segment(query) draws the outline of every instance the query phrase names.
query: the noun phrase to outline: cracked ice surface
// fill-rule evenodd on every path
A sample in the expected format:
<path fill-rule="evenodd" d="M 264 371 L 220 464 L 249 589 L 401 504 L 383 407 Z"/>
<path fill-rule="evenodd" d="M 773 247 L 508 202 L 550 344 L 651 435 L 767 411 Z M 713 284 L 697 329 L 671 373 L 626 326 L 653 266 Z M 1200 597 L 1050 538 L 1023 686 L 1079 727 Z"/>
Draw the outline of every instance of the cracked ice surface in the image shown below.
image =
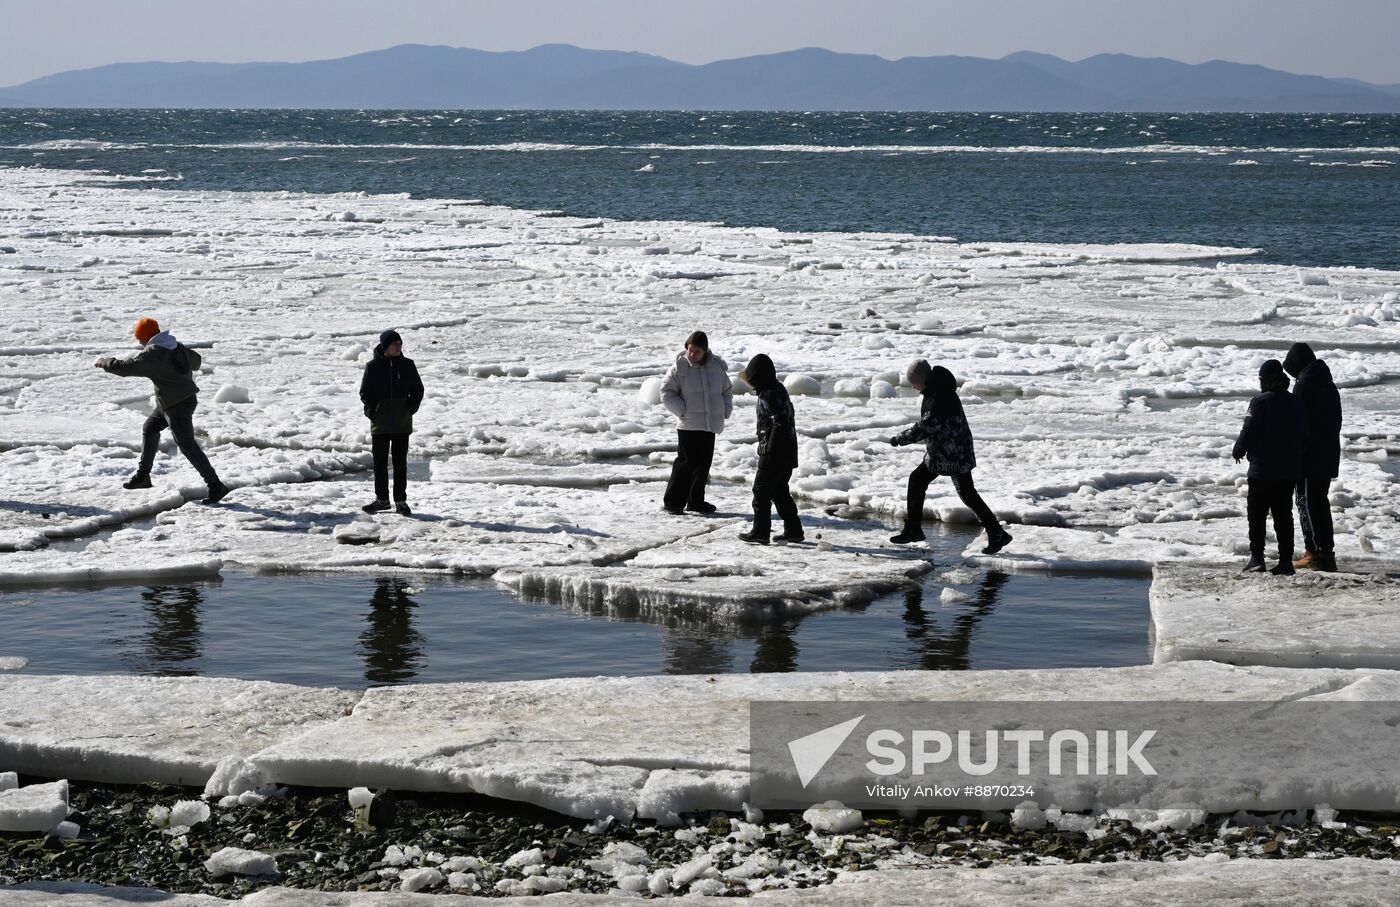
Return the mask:
<path fill-rule="evenodd" d="M 566 679 L 523 682 L 439 684 L 373 688 L 362 694 L 256 682 L 194 678 L 0 676 L 0 768 L 110 782 L 164 781 L 200 786 L 221 762 L 277 784 L 482 793 L 533 804 L 580 818 L 637 816 L 664 819 L 695 809 L 740 809 L 748 795 L 749 705 L 753 700 L 1030 702 L 1395 701 L 1400 692 L 1400 673 L 1390 671 L 1240 667 L 1199 660 L 1136 668 L 955 672 L 826 673 Z M 1183 779 L 1134 779 L 1136 795 L 1223 809 L 1296 809 L 1326 802 L 1338 808 L 1381 810 L 1399 807 L 1394 767 L 1356 764 L 1370 755 L 1342 746 L 1326 767 L 1299 764 L 1280 777 L 1277 767 L 1261 768 L 1269 777 L 1249 777 L 1252 756 L 1221 746 L 1219 770 Z M 1064 808 L 1090 808 L 1099 794 L 1122 795 L 1087 783 Z"/>
<path fill-rule="evenodd" d="M 1065 568 L 1232 555 L 1243 538 L 1243 469 L 1227 457 L 1262 359 L 1303 338 L 1315 344 L 1344 389 L 1346 452 L 1332 495 L 1341 561 L 1394 562 L 1400 547 L 1400 502 L 1392 476 L 1400 432 L 1394 397 L 1400 374 L 1400 276 L 1384 271 L 1299 269 L 1252 263 L 1237 250 L 1175 245 L 972 244 L 897 234 L 805 234 L 689 223 L 592 221 L 448 201 L 388 196 L 135 190 L 88 173 L 0 169 L 1 284 L 8 317 L 0 329 L 0 473 L 5 474 L 3 564 L 46 576 L 101 576 L 106 562 L 152 568 L 176 548 L 193 561 L 255 566 L 495 570 L 581 567 L 576 583 L 639 552 L 689 544 L 699 560 L 740 558 L 723 532 L 701 533 L 691 520 L 662 520 L 655 507 L 674 441 L 673 419 L 639 391 L 666 368 L 687 332 L 702 326 L 735 372 L 756 351 L 772 354 L 782 373 L 806 375 L 822 394 L 796 398 L 803 454 L 794 482 L 804 508 L 901 516 L 904 480 L 918 453 L 888 448 L 883 439 L 915 416 L 914 398 L 866 396 L 919 355 L 944 363 L 965 382 L 962 393 L 978 444 L 977 484 L 999 515 L 1034 527 L 1104 534 L 1094 547 L 1035 548 L 1048 539 L 1023 526 L 1005 555 Z M 199 479 L 177 454 L 158 459 L 155 489 L 126 493 L 118 482 L 133 469 L 149 385 L 100 374 L 92 357 L 134 350 L 127 334 L 139 316 L 152 315 L 205 356 L 198 424 L 212 459 L 235 490 L 225 508 L 195 508 Z M 400 329 L 429 386 L 412 446 L 433 463 L 410 490 L 422 526 L 384 518 L 346 530 L 366 494 L 367 434 L 355 391 L 368 344 L 384 326 Z M 751 395 L 739 395 L 734 420 L 717 443 L 714 496 L 726 512 L 743 514 L 754 461 Z M 840 557 L 809 563 L 813 590 L 866 582 Z M 941 520 L 971 521 L 947 480 L 931 487 L 926 513 Z M 224 386 L 246 388 L 250 403 L 214 402 Z M 650 571 L 683 570 L 658 555 Z"/>
<path fill-rule="evenodd" d="M 1400 668 L 1400 582 L 1383 577 L 1311 573 L 1288 578 L 1263 575 L 1242 575 L 1232 571 L 1202 571 L 1160 567 L 1155 571 L 1150 596 L 1152 612 L 1155 663 L 1205 658 L 1224 663 L 1291 667 Z"/>

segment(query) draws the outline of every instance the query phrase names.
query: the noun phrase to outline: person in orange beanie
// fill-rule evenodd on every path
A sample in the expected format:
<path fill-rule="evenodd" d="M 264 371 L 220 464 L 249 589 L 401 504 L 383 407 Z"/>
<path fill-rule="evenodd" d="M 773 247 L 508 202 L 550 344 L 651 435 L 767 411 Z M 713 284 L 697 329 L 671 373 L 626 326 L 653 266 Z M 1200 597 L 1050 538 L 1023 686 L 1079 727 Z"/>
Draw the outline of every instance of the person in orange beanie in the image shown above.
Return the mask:
<path fill-rule="evenodd" d="M 162 432 L 168 427 L 181 451 L 207 484 L 208 492 L 204 504 L 216 504 L 232 491 L 222 482 L 195 438 L 192 419 L 197 403 L 198 387 L 192 379 L 203 363 L 200 355 L 177 341 L 169 332 L 162 331 L 154 318 L 142 318 L 136 324 L 132 335 L 144 346 L 139 353 L 129 358 L 101 357 L 93 364 L 109 373 L 124 377 L 146 377 L 154 384 L 156 407 L 144 424 L 142 452 L 138 469 L 122 486 L 128 489 L 150 488 L 152 468 Z"/>

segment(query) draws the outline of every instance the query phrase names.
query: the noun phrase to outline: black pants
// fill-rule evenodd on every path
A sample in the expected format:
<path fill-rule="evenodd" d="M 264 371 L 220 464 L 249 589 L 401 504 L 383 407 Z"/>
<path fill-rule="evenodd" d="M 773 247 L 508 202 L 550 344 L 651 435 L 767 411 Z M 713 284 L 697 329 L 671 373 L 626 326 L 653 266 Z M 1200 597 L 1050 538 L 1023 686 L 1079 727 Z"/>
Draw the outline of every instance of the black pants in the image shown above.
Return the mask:
<path fill-rule="evenodd" d="M 1277 541 L 1280 562 L 1292 560 L 1294 547 L 1294 535 L 1291 498 L 1295 482 L 1288 480 L 1274 480 L 1248 479 L 1247 512 L 1250 553 L 1253 558 L 1263 558 L 1265 549 L 1267 520 L 1272 515 Z"/>
<path fill-rule="evenodd" d="M 664 506 L 671 509 L 692 508 L 705 503 L 705 493 L 714 452 L 715 433 L 698 430 L 678 430 L 678 452 L 663 499 Z"/>
<path fill-rule="evenodd" d="M 971 509 L 990 537 L 1001 531 L 1001 526 L 995 515 L 974 487 L 971 472 L 952 476 L 955 488 L 961 501 Z M 906 526 L 918 528 L 922 526 L 923 511 L 927 488 L 939 474 L 929 471 L 923 462 L 909 475 L 906 503 L 907 507 Z"/>
<path fill-rule="evenodd" d="M 1334 552 L 1333 523 L 1328 495 L 1331 479 L 1327 477 L 1307 477 L 1297 483 L 1295 495 L 1302 537 L 1306 551 L 1330 555 Z"/>
<path fill-rule="evenodd" d="M 771 511 L 775 508 L 783 522 L 785 531 L 795 534 L 802 531 L 796 504 L 791 495 L 788 486 L 793 471 L 791 467 L 773 467 L 760 460 L 753 486 L 753 509 L 754 513 L 753 530 L 756 534 L 768 534 L 771 530 Z"/>
<path fill-rule="evenodd" d="M 394 479 L 394 500 L 398 502 L 406 502 L 408 433 L 372 433 L 372 447 L 374 462 L 376 499 L 385 501 L 389 500 L 389 489 L 388 478 L 389 460 L 392 452 Z"/>
<path fill-rule="evenodd" d="M 162 432 L 168 427 L 179 449 L 205 482 L 211 488 L 219 484 L 217 473 L 197 442 L 194 432 L 192 418 L 198 401 L 192 398 L 186 401 L 167 407 L 158 406 L 143 424 L 143 442 L 139 470 L 143 474 L 150 474 L 158 450 Z"/>

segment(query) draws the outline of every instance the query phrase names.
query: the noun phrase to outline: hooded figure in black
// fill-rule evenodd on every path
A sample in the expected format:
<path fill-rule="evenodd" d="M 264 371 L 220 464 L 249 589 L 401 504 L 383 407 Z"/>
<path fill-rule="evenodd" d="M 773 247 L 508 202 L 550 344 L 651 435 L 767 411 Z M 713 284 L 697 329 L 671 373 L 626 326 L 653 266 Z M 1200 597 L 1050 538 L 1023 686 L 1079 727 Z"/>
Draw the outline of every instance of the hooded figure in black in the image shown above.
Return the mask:
<path fill-rule="evenodd" d="M 798 448 L 793 407 L 787 390 L 777 378 L 774 365 L 768 355 L 758 354 L 751 359 L 741 376 L 752 386 L 757 397 L 758 468 L 753 485 L 754 524 L 751 530 L 739 536 L 745 542 L 768 545 L 771 529 L 771 510 L 776 508 L 784 525 L 784 531 L 775 538 L 781 542 L 800 542 L 805 538 L 796 506 L 787 486 L 797 463 Z"/>
<path fill-rule="evenodd" d="M 1237 463 L 1244 457 L 1249 460 L 1247 506 L 1250 558 L 1243 572 L 1263 572 L 1267 521 L 1272 513 L 1279 552 L 1279 563 L 1271 572 L 1276 575 L 1293 575 L 1293 529 L 1291 495 L 1301 473 L 1306 432 L 1302 405 L 1288 390 L 1288 378 L 1278 360 L 1269 359 L 1261 367 L 1259 373 L 1261 393 L 1250 401 L 1248 414 L 1233 449 L 1233 456 Z"/>
<path fill-rule="evenodd" d="M 1307 431 L 1302 457 L 1301 475 L 1296 487 L 1295 496 L 1305 550 L 1304 556 L 1295 562 L 1295 566 L 1324 571 L 1336 571 L 1333 536 L 1333 526 L 1329 499 L 1330 481 L 1339 474 L 1342 414 L 1340 396 L 1327 365 L 1317 358 L 1308 344 L 1300 342 L 1292 346 L 1283 363 L 1283 369 L 1296 379 L 1292 393 L 1303 407 Z"/>
<path fill-rule="evenodd" d="M 926 539 L 922 529 L 923 508 L 928 485 L 939 475 L 951 476 L 960 499 L 976 516 L 987 533 L 988 543 L 982 552 L 993 555 L 1013 540 L 975 489 L 971 474 L 976 465 L 972 437 L 957 391 L 956 379 L 945 367 L 931 367 L 926 360 L 920 359 L 910 365 L 906 373 L 910 384 L 921 393 L 921 418 L 916 424 L 890 439 L 890 443 L 897 447 L 921 441 L 925 443 L 925 458 L 909 477 L 906 504 L 906 518 L 903 530 L 890 540 L 896 543 L 918 542 Z"/>
<path fill-rule="evenodd" d="M 402 515 L 412 515 L 406 499 L 408 439 L 413 429 L 413 416 L 422 404 L 424 389 L 415 364 L 402 354 L 402 339 L 395 330 L 386 330 L 381 334 L 371 362 L 365 366 L 359 393 L 366 417 L 371 421 L 372 445 L 375 475 L 375 500 L 362 508 L 367 514 L 389 509 L 388 465 L 392 454 L 394 477 L 394 497 L 397 512 Z"/>

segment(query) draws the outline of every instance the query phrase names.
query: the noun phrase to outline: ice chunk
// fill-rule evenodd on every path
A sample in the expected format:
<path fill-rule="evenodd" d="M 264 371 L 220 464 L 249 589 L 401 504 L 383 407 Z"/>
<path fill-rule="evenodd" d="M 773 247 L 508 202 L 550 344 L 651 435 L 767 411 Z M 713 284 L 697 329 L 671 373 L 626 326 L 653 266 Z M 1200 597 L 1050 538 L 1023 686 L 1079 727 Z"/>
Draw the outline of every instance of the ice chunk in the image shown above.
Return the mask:
<path fill-rule="evenodd" d="M 182 800 L 176 802 L 170 810 L 169 817 L 171 827 L 181 827 L 190 828 L 209 819 L 210 815 L 209 805 L 200 800 Z"/>
<path fill-rule="evenodd" d="M 508 869 L 516 869 L 534 866 L 545 865 L 542 848 L 532 848 L 517 852 L 507 859 L 503 865 Z"/>
<path fill-rule="evenodd" d="M 638 398 L 644 403 L 650 406 L 658 406 L 661 401 L 661 390 L 664 382 L 661 378 L 651 377 L 644 380 L 638 392 Z"/>
<path fill-rule="evenodd" d="M 64 821 L 68 813 L 68 784 L 66 779 L 54 782 L 0 790 L 0 831 L 15 832 L 48 832 Z"/>
<path fill-rule="evenodd" d="M 873 399 L 885 399 L 898 397 L 898 393 L 896 384 L 883 380 L 877 379 L 870 384 L 869 396 Z"/>
<path fill-rule="evenodd" d="M 973 597 L 965 592 L 950 587 L 946 587 L 941 590 L 939 597 L 940 604 L 949 605 L 961 603 L 969 600 Z"/>
<path fill-rule="evenodd" d="M 18 777 L 16 772 L 0 772 L 0 792 L 14 789 L 18 787 Z"/>
<path fill-rule="evenodd" d="M 81 832 L 81 828 L 77 824 L 70 821 L 62 821 L 53 830 L 53 834 L 60 839 L 69 840 L 77 838 Z"/>
<path fill-rule="evenodd" d="M 819 832 L 839 834 L 851 831 L 863 825 L 863 817 L 860 811 L 848 808 L 838 801 L 832 800 L 811 807 L 803 812 L 803 820 Z"/>
<path fill-rule="evenodd" d="M 264 771 L 251 761 L 237 756 L 228 756 L 220 761 L 206 783 L 202 795 L 207 798 L 228 795 L 237 796 L 250 791 L 260 791 L 269 785 Z"/>
<path fill-rule="evenodd" d="M 28 665 L 29 661 L 26 657 L 18 656 L 0 656 L 0 672 L 17 672 L 22 670 Z"/>
<path fill-rule="evenodd" d="M 224 847 L 206 860 L 204 865 L 210 875 L 217 878 L 229 875 L 254 876 L 275 876 L 280 874 L 274 857 L 262 852 L 233 847 Z"/>
<path fill-rule="evenodd" d="M 214 403 L 246 404 L 251 402 L 250 393 L 246 387 L 235 384 L 226 384 L 218 389 L 212 399 Z"/>
<path fill-rule="evenodd" d="M 802 396 L 821 396 L 821 385 L 818 380 L 808 375 L 797 373 L 793 373 L 786 376 L 783 383 L 791 395 Z"/>
<path fill-rule="evenodd" d="M 438 886 L 444 881 L 444 876 L 439 870 L 425 867 L 405 872 L 399 876 L 400 884 L 400 890 L 411 893 Z"/>
<path fill-rule="evenodd" d="M 871 396 L 870 386 L 863 378 L 850 378 L 836 381 L 834 387 L 835 396 L 841 397 L 864 398 Z"/>
<path fill-rule="evenodd" d="M 713 859 L 710 854 L 704 854 L 676 867 L 672 875 L 671 881 L 674 887 L 682 887 L 701 877 L 712 869 Z"/>
<path fill-rule="evenodd" d="M 1015 828 L 1023 830 L 1040 830 L 1045 828 L 1047 823 L 1047 813 L 1043 810 L 1033 801 L 1024 801 L 1013 810 L 1011 816 L 1011 825 Z"/>

